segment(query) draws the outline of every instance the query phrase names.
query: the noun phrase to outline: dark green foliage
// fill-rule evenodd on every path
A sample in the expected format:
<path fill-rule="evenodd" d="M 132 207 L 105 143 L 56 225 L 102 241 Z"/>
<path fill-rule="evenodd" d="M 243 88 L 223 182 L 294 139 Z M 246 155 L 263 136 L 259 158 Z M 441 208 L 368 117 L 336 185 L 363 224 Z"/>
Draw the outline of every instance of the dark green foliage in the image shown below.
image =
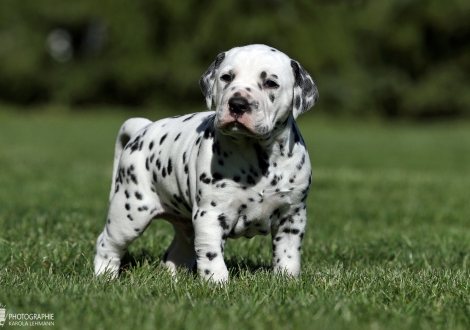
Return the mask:
<path fill-rule="evenodd" d="M 77 106 L 102 103 L 132 105 L 165 104 L 173 106 L 204 104 L 197 81 L 219 52 L 238 46 L 253 43 L 265 43 L 277 48 L 299 61 L 312 74 L 318 85 L 321 98 L 315 110 L 333 114 L 371 115 L 376 113 L 386 117 L 470 116 L 470 2 L 461 0 L 308 1 L 194 0 L 173 1 L 87 0 L 76 1 L 64 0 L 0 0 L 0 101 L 26 104 L 52 102 Z M 70 61 L 58 62 L 47 53 L 46 41 L 49 33 L 56 28 L 66 29 L 72 37 L 73 56 Z M 95 47 L 88 45 L 90 35 L 99 41 Z"/>

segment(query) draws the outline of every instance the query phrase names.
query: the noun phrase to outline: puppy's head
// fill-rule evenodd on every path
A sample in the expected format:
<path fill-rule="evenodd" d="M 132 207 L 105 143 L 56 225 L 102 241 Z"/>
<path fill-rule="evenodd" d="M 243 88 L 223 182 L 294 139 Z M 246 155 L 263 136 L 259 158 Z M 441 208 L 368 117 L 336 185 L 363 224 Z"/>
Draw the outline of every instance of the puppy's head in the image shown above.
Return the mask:
<path fill-rule="evenodd" d="M 290 114 L 295 118 L 312 107 L 318 99 L 318 89 L 310 76 L 297 61 L 291 59 L 283 53 L 271 47 L 263 45 L 250 45 L 243 47 L 237 47 L 218 55 L 214 61 L 200 79 L 200 85 L 209 109 L 214 105 L 216 110 L 215 127 L 225 134 L 233 135 L 241 134 L 256 138 L 267 138 L 276 126 L 286 121 Z"/>

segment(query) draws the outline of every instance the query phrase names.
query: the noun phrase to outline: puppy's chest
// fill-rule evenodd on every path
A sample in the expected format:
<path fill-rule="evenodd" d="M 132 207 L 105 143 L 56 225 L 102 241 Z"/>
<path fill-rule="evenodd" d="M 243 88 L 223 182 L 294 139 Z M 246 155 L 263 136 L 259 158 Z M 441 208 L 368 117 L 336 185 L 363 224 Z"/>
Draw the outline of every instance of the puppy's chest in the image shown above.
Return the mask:
<path fill-rule="evenodd" d="M 234 187 L 228 190 L 228 194 L 221 200 L 221 204 L 228 212 L 232 221 L 232 229 L 229 236 L 234 238 L 242 236 L 248 237 L 252 237 L 256 235 L 266 235 L 270 233 L 272 227 L 277 225 L 288 212 L 293 201 L 297 199 L 297 193 L 293 184 L 289 183 L 289 179 L 279 174 L 273 174 L 272 176 L 264 177 L 260 179 L 256 185 L 249 187 L 244 186 Z"/>

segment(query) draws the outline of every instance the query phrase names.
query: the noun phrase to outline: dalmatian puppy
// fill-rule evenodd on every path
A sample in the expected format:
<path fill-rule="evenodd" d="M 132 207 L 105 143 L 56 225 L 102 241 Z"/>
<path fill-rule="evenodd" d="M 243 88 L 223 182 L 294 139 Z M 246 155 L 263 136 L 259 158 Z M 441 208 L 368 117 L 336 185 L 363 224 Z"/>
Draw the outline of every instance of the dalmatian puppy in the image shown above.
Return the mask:
<path fill-rule="evenodd" d="M 300 64 L 276 49 L 262 44 L 234 48 L 219 55 L 199 80 L 209 111 L 214 105 L 216 110 L 163 119 L 155 122 L 140 118 L 130 119 L 123 124 L 117 137 L 109 211 L 104 230 L 98 238 L 94 262 L 96 275 L 106 273 L 113 277 L 118 276 L 120 261 L 128 246 L 139 237 L 155 218 L 168 220 L 174 227 L 174 239 L 164 255 L 163 262 L 174 274 L 178 268 L 192 269 L 196 264 L 199 274 L 205 279 L 221 283 L 228 281 L 228 271 L 223 258 L 225 244 L 228 238 L 249 237 L 272 234 L 273 266 L 275 272 L 295 276 L 299 275 L 301 262 L 300 251 L 306 225 L 306 200 L 311 182 L 311 167 L 307 150 L 295 121 L 298 116 L 311 108 L 317 100 L 318 92 L 313 80 Z"/>

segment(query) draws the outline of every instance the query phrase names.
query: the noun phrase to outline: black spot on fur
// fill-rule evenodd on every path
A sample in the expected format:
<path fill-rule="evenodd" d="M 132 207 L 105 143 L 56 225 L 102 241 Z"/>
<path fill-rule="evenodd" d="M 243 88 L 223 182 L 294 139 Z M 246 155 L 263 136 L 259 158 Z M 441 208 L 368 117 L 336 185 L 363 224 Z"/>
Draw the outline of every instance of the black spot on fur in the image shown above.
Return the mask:
<path fill-rule="evenodd" d="M 193 114 L 192 114 L 188 117 L 183 120 L 183 122 L 189 121 L 191 119 L 197 114 L 195 113 Z"/>
<path fill-rule="evenodd" d="M 169 176 L 170 174 L 171 176 L 172 170 L 172 161 L 170 157 L 168 160 L 167 171 Z"/>
<path fill-rule="evenodd" d="M 164 134 L 160 140 L 160 145 L 162 145 L 163 141 L 165 141 L 166 138 L 168 134 L 165 134 L 165 136 Z"/>
<path fill-rule="evenodd" d="M 157 181 L 157 175 L 155 171 L 153 171 L 152 174 L 153 182 L 154 184 L 157 183 L 158 179 Z"/>
<path fill-rule="evenodd" d="M 129 211 L 130 209 L 130 204 L 128 203 L 125 204 L 125 209 Z"/>
<path fill-rule="evenodd" d="M 272 180 L 270 184 L 273 186 L 275 186 L 278 182 L 278 177 L 275 175 Z"/>
<path fill-rule="evenodd" d="M 211 183 L 211 179 L 209 176 L 208 178 L 206 173 L 202 173 L 199 178 L 201 182 L 206 183 L 204 184 L 208 184 Z"/>
<path fill-rule="evenodd" d="M 149 150 L 152 150 L 154 144 L 153 140 L 149 145 Z"/>
<path fill-rule="evenodd" d="M 174 141 L 177 141 L 179 138 L 181 134 L 182 133 L 177 133 L 179 134 L 175 137 Z"/>
<path fill-rule="evenodd" d="M 209 260 L 211 261 L 215 258 L 217 257 L 217 253 L 213 252 L 208 252 L 206 255 Z"/>
<path fill-rule="evenodd" d="M 137 179 L 135 175 L 136 174 L 131 174 L 130 177 L 133 183 L 137 185 L 138 184 Z"/>
<path fill-rule="evenodd" d="M 270 215 L 270 219 L 275 216 L 279 217 L 280 215 L 280 210 L 278 207 L 277 209 L 273 211 L 274 212 Z"/>
<path fill-rule="evenodd" d="M 221 180 L 223 177 L 220 173 L 216 172 L 214 173 L 213 174 L 212 184 L 213 184 Z"/>
<path fill-rule="evenodd" d="M 226 217 L 223 212 L 222 214 L 219 215 L 218 218 L 219 223 L 222 228 L 222 229 L 227 230 L 229 229 L 229 226 L 228 226 Z"/>
<path fill-rule="evenodd" d="M 272 93 L 270 93 L 269 96 L 270 101 L 273 102 L 274 102 L 275 98 L 274 94 Z"/>
<path fill-rule="evenodd" d="M 300 95 L 298 95 L 295 97 L 295 101 L 294 105 L 296 109 L 299 109 L 301 105 L 301 99 Z"/>
<path fill-rule="evenodd" d="M 262 79 L 265 79 L 267 75 L 265 71 L 262 71 L 260 75 L 261 80 Z"/>
<path fill-rule="evenodd" d="M 165 140 L 167 136 L 167 134 L 165 134 L 165 136 L 164 134 L 160 140 L 159 144 L 162 145 L 162 144 Z"/>
<path fill-rule="evenodd" d="M 300 170 L 301 170 L 305 162 L 305 154 L 303 154 L 300 162 L 297 166 L 297 169 Z"/>
<path fill-rule="evenodd" d="M 135 197 L 139 200 L 142 200 L 143 198 L 142 194 L 136 191 L 135 193 Z"/>
<path fill-rule="evenodd" d="M 131 148 L 131 154 L 135 151 L 139 149 L 139 145 L 141 136 L 137 136 L 134 140 L 134 141 L 128 143 L 125 149 Z"/>

